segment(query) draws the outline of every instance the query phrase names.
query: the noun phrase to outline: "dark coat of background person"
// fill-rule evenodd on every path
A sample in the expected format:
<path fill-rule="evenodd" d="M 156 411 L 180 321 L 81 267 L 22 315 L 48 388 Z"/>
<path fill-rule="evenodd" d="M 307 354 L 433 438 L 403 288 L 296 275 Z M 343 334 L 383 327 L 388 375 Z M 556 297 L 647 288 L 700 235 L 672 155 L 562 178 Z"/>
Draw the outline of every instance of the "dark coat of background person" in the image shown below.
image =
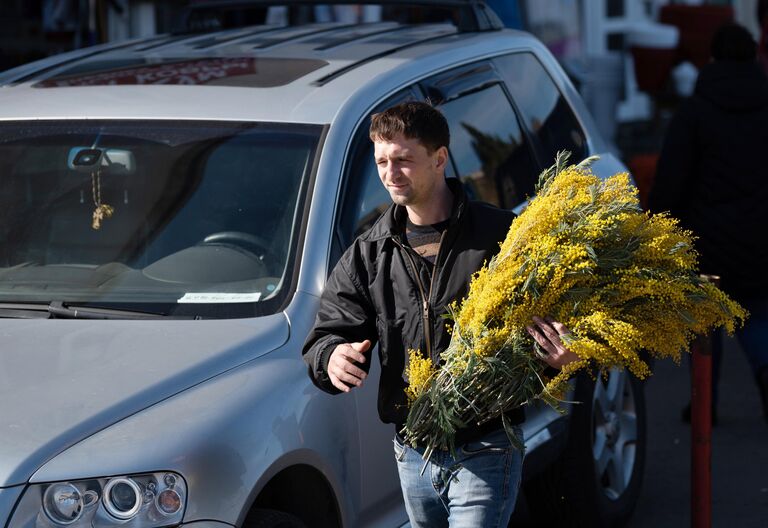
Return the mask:
<path fill-rule="evenodd" d="M 669 126 L 658 164 L 654 186 L 649 197 L 649 208 L 654 212 L 668 211 L 697 236 L 696 247 L 700 254 L 700 268 L 702 272 L 721 276 L 723 289 L 737 299 L 768 298 L 768 79 L 756 61 L 714 61 L 701 70 L 693 96 L 682 103 Z"/>
<path fill-rule="evenodd" d="M 768 79 L 757 60 L 757 46 L 747 29 L 730 23 L 717 31 L 712 42 L 712 62 L 701 70 L 693 96 L 681 105 L 667 130 L 649 203 L 652 212 L 668 211 L 697 237 L 695 244 L 700 254 L 700 268 L 702 272 L 720 276 L 722 289 L 741 303 L 751 313 L 744 326 L 735 333 L 751 364 L 754 377 L 761 396 L 764 418 L 768 421 L 768 271 L 768 163 L 765 156 L 768 145 Z M 722 330 L 712 334 L 712 422 L 717 423 L 718 384 L 723 347 Z M 682 412 L 683 421 L 690 421 L 689 405 Z"/>

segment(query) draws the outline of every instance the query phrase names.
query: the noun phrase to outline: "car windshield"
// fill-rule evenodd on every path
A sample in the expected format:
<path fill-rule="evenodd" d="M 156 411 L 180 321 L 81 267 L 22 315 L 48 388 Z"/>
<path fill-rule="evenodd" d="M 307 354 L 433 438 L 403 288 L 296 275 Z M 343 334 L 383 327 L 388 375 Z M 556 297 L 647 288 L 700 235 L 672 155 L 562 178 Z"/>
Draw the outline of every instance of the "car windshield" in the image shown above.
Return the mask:
<path fill-rule="evenodd" d="M 135 121 L 0 122 L 0 303 L 65 303 L 125 308 L 168 314 L 194 314 L 206 317 L 258 315 L 276 310 L 290 287 L 309 178 L 322 130 L 321 126 L 292 124 Z"/>

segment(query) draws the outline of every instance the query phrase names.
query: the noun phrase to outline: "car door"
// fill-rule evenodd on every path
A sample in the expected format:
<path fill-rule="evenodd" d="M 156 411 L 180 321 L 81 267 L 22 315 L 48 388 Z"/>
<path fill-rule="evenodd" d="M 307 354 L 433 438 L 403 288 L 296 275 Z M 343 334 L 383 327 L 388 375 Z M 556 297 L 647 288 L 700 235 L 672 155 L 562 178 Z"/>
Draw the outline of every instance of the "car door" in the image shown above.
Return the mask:
<path fill-rule="evenodd" d="M 402 508 L 402 498 L 393 450 L 394 425 L 380 422 L 377 410 L 378 389 L 380 372 L 378 346 L 372 350 L 370 370 L 362 387 L 353 391 L 356 404 L 359 441 L 360 471 L 361 486 L 358 525 L 363 526 L 378 522 L 393 524 L 383 516 Z M 363 120 L 355 131 L 349 152 L 344 164 L 342 191 L 340 205 L 337 211 L 331 257 L 331 268 L 354 239 L 367 230 L 392 203 L 389 195 L 379 178 L 373 155 L 373 145 L 368 136 L 370 115 Z M 415 98 L 416 94 L 410 90 L 404 90 L 389 98 L 374 109 L 371 114 L 403 101 Z"/>

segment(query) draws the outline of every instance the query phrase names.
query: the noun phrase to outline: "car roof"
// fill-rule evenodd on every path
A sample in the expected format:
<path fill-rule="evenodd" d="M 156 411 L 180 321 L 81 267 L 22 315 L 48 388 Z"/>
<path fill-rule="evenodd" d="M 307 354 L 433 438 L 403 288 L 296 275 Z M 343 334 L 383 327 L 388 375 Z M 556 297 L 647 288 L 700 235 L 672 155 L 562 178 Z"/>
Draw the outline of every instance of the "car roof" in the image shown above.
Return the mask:
<path fill-rule="evenodd" d="M 371 98 L 446 66 L 516 48 L 532 49 L 541 45 L 530 34 L 511 30 L 459 32 L 453 24 L 401 24 L 390 21 L 364 24 L 319 23 L 296 26 L 257 26 L 193 35 L 164 35 L 83 49 L 31 63 L 0 74 L 0 120 L 77 118 L 132 119 L 136 118 L 246 120 L 329 124 L 352 94 L 367 92 Z"/>

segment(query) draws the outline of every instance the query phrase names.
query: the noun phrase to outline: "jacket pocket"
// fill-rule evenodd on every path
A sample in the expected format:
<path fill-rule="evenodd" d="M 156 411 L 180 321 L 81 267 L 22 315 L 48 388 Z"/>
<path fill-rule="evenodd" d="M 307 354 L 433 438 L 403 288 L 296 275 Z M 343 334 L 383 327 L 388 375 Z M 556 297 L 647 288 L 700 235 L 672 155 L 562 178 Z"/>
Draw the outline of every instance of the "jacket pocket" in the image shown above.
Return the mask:
<path fill-rule="evenodd" d="M 403 335 L 404 329 L 403 322 L 399 320 L 376 319 L 379 336 L 379 355 L 381 366 L 381 375 L 378 405 L 378 411 L 383 421 L 398 424 L 403 424 L 407 416 L 407 404 L 405 392 L 406 382 L 405 378 L 406 354 L 404 350 Z"/>
<path fill-rule="evenodd" d="M 406 362 L 405 343 L 405 325 L 402 319 L 396 320 L 377 318 L 376 323 L 379 336 L 379 352 L 383 369 L 386 368 L 392 372 L 394 368 L 398 371 L 404 372 Z"/>

